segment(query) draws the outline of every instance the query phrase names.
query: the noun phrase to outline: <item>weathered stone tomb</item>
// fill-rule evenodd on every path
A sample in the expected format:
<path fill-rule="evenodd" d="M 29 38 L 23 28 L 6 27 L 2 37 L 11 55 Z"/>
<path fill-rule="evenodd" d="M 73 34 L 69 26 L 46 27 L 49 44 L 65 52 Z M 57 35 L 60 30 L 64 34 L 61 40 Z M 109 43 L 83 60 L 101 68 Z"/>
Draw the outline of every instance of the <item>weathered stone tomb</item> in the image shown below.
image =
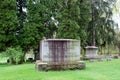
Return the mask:
<path fill-rule="evenodd" d="M 42 40 L 40 44 L 40 60 L 36 62 L 36 69 L 41 70 L 59 70 L 74 69 L 84 69 L 85 67 L 85 63 L 81 61 L 80 60 L 80 42 L 79 40 L 67 39 L 44 39 L 46 40 Z"/>

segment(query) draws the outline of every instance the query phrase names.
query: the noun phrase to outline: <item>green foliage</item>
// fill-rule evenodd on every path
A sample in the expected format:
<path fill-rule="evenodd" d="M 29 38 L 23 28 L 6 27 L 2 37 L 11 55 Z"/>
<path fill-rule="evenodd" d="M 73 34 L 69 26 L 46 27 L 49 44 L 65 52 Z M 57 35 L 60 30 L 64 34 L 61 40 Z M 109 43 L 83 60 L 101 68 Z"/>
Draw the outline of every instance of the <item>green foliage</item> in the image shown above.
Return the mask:
<path fill-rule="evenodd" d="M 44 33 L 43 30 L 44 32 L 44 28 L 41 21 L 42 21 L 40 14 L 39 16 L 39 11 L 41 10 L 43 9 L 41 9 L 39 4 L 34 4 L 32 0 L 28 0 L 28 2 L 27 7 L 28 5 L 27 11 L 28 11 L 27 15 L 27 19 L 25 19 L 26 21 L 23 20 L 21 26 L 22 28 L 19 29 L 17 36 L 17 41 L 18 39 L 17 44 L 20 45 L 24 52 L 26 52 L 30 49 L 36 47 L 38 47 L 39 42 L 42 38 Z M 21 15 L 22 15 L 22 13 L 18 13 Z M 18 16 L 18 18 L 21 22 L 21 18 L 20 20 Z M 24 17 L 23 18 L 24 20 Z"/>
<path fill-rule="evenodd" d="M 9 57 L 9 60 L 12 65 L 12 61 L 14 61 L 15 64 L 18 64 L 21 61 L 21 58 L 24 56 L 24 53 L 22 52 L 22 49 L 20 47 L 15 47 L 14 49 L 13 47 L 9 47 L 9 48 L 7 48 L 5 52 L 2 53 L 6 56 Z M 11 60 L 12 60 L 12 61 Z"/>
<path fill-rule="evenodd" d="M 79 29 L 79 25 L 74 21 L 70 20 L 63 20 L 65 21 L 61 22 L 59 26 L 61 27 L 59 28 L 58 29 L 57 36 L 58 38 L 62 38 L 65 39 L 63 38 L 70 39 L 79 39 L 79 34 L 77 34 Z"/>
<path fill-rule="evenodd" d="M 0 0 L 1 5 L 0 6 L 0 51 L 7 49 L 5 48 L 12 46 L 10 45 L 14 45 L 13 42 L 14 44 L 16 40 L 15 36 L 16 32 L 15 34 L 16 27 L 18 24 L 18 22 L 16 14 L 16 4 L 14 0 Z"/>
<path fill-rule="evenodd" d="M 43 40 L 43 37 L 51 38 L 53 34 L 55 29 L 55 25 L 54 24 L 51 20 L 52 15 L 53 15 L 55 14 L 51 11 L 55 8 L 52 8 L 55 6 L 54 2 L 56 1 L 52 0 L 48 0 L 50 1 L 42 0 L 43 1 L 37 0 L 28 0 L 27 7 L 27 12 L 28 10 L 27 17 L 27 22 L 25 23 L 23 28 L 19 30 L 21 31 L 20 32 L 18 36 L 19 41 L 18 41 L 20 46 L 22 47 L 24 51 L 27 51 L 32 48 L 37 49 L 38 49 L 39 43 L 42 38 Z"/>
<path fill-rule="evenodd" d="M 115 4 L 116 0 L 108 0 L 110 1 L 102 0 L 93 0 L 91 3 L 91 7 L 92 17 L 90 22 L 89 23 L 88 30 L 87 28 L 88 34 L 88 43 L 89 45 L 93 45 L 94 43 L 95 42 L 97 46 L 109 44 L 112 44 L 113 43 L 114 33 L 115 35 L 114 28 L 115 24 L 113 20 L 112 19 L 112 13 L 113 15 L 112 9 L 114 6 L 114 2 Z"/>
<path fill-rule="evenodd" d="M 65 38 L 80 39 L 81 41 L 81 46 L 83 47 L 87 44 L 86 40 L 87 42 L 87 30 L 88 24 L 90 20 L 90 1 L 84 1 L 80 0 L 82 1 L 76 0 L 66 0 L 68 1 L 61 0 L 61 3 L 58 3 L 62 6 L 61 7 L 58 11 L 59 11 L 58 15 L 59 13 L 59 18 L 57 17 L 58 22 L 59 22 L 57 33 L 57 38 Z"/>
<path fill-rule="evenodd" d="M 75 0 L 69 0 L 65 2 L 63 0 L 63 4 L 62 5 L 61 3 L 62 7 L 60 14 L 61 12 L 61 16 L 59 22 L 57 33 L 57 37 L 60 38 L 68 38 L 71 39 L 69 38 L 74 39 L 80 39 L 78 32 L 80 27 L 78 24 L 78 20 L 80 19 L 80 9 L 77 3 L 77 0 L 73 1 Z"/>
<path fill-rule="evenodd" d="M 80 8 L 80 19 L 78 21 L 79 27 L 80 25 L 79 34 L 81 42 L 81 46 L 84 48 L 87 44 L 88 45 L 87 41 L 87 37 L 90 37 L 86 34 L 88 34 L 87 27 L 88 29 L 88 24 L 90 21 L 91 17 L 91 13 L 90 12 L 91 9 L 90 6 L 91 8 L 90 4 L 90 0 L 84 0 L 86 1 L 82 0 L 80 0 L 82 1 L 78 3 Z"/>
<path fill-rule="evenodd" d="M 118 47 L 120 53 L 120 32 L 118 28 L 116 29 L 115 30 L 116 34 L 115 37 L 114 42 L 117 47 Z"/>
<path fill-rule="evenodd" d="M 32 48 L 37 49 L 39 45 L 39 41 L 44 37 L 49 38 L 53 38 L 54 33 L 56 32 L 56 37 L 59 38 L 63 38 L 80 39 L 81 41 L 81 46 L 83 47 L 89 44 L 89 45 L 93 44 L 93 38 L 94 38 L 97 45 L 99 46 L 105 44 L 111 44 L 115 42 L 112 40 L 114 37 L 114 23 L 111 18 L 112 14 L 112 7 L 110 6 L 113 6 L 116 0 L 107 0 L 109 1 L 103 0 L 94 0 L 94 4 L 90 5 L 92 1 L 88 0 L 27 0 L 27 3 L 26 0 L 0 0 L 1 5 L 0 6 L 0 51 L 6 50 L 6 48 L 19 45 L 22 49 L 25 52 Z M 27 12 L 23 11 L 22 7 L 23 8 L 27 8 Z M 93 10 L 92 12 L 90 9 L 91 7 Z"/>

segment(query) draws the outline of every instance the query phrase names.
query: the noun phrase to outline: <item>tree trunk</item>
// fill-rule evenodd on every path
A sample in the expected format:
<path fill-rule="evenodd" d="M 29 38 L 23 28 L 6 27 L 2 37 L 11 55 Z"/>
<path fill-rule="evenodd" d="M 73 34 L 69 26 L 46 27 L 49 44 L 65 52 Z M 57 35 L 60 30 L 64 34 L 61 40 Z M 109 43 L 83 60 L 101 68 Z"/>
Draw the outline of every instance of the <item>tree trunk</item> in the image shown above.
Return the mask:
<path fill-rule="evenodd" d="M 22 59 L 18 62 L 17 62 L 12 58 L 13 57 L 9 58 L 9 63 L 12 64 L 16 65 L 17 64 L 22 64 L 24 61 L 24 56 L 20 58 Z"/>
<path fill-rule="evenodd" d="M 16 64 L 16 62 L 12 57 L 10 58 L 9 59 L 9 63 L 12 64 Z"/>

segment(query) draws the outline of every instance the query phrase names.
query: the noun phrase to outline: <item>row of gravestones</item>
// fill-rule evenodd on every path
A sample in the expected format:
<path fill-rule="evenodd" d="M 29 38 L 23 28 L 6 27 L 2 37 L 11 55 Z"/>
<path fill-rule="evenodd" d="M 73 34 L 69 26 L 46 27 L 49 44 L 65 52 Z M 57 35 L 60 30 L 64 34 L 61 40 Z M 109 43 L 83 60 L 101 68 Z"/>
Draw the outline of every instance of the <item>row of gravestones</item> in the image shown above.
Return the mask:
<path fill-rule="evenodd" d="M 101 62 L 106 60 L 107 61 L 112 61 L 112 59 L 118 59 L 120 57 L 117 55 L 115 56 L 107 56 L 99 58 L 93 59 L 89 59 L 90 62 L 95 62 L 96 61 Z"/>
<path fill-rule="evenodd" d="M 35 64 L 38 66 L 44 66 L 44 64 L 46 64 L 55 62 L 55 63 L 51 65 L 53 66 L 57 64 L 57 63 L 62 62 L 66 63 L 71 62 L 81 61 L 79 57 L 80 57 L 80 42 L 79 40 L 65 39 L 44 39 L 46 40 L 42 40 L 40 44 L 40 55 L 39 53 L 40 59 L 41 61 Z M 88 58 L 89 58 L 90 62 L 94 62 L 95 60 L 102 61 L 104 60 L 102 59 L 107 59 L 105 60 L 110 61 L 113 59 L 110 57 L 102 58 L 96 58 L 97 56 L 99 57 L 98 54 L 98 48 L 94 46 L 87 46 L 86 48 L 85 46 L 86 52 L 85 57 Z M 74 55 L 79 55 L 75 57 L 74 57 L 69 54 L 71 53 L 74 53 Z M 68 58 L 64 57 L 65 52 L 68 56 L 69 55 L 69 57 Z M 51 54 L 55 57 L 50 57 L 49 53 L 50 54 Z M 62 57 L 60 57 L 59 58 L 58 53 L 59 55 L 63 55 L 64 56 Z M 70 58 L 72 57 L 72 59 Z M 60 58 L 60 60 L 58 59 Z M 49 46 L 46 46 L 47 45 Z M 47 56 L 49 57 L 46 57 Z M 77 58 L 79 59 L 76 59 Z M 67 62 L 66 60 L 67 59 Z M 43 70 L 43 67 L 42 68 Z"/>
<path fill-rule="evenodd" d="M 102 57 L 97 54 L 97 47 L 92 46 L 88 46 L 87 48 L 86 46 L 86 55 L 85 57 L 80 59 L 84 59 L 82 60 L 86 59 L 86 56 L 87 56 L 89 59 L 90 62 L 94 62 L 97 61 L 101 62 L 105 60 L 107 61 L 111 61 L 113 59 L 118 59 L 120 55 L 120 54 L 112 56 L 108 55 L 106 55 L 102 56 Z M 40 54 L 39 53 L 34 56 L 36 58 L 32 59 L 34 58 L 29 58 L 25 61 L 28 62 L 33 62 L 37 60 L 39 60 L 39 56 Z M 89 57 L 96 57 L 94 58 L 89 58 Z M 92 53 L 93 53 L 93 54 L 92 55 Z M 98 56 L 98 57 L 97 58 L 97 56 Z"/>

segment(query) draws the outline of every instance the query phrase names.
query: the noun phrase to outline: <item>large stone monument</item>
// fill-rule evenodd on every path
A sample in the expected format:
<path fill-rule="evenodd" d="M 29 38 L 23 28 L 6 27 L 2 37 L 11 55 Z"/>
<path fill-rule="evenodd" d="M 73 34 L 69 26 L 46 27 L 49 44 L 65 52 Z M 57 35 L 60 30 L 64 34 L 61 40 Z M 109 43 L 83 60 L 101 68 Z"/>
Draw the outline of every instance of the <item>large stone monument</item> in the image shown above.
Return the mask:
<path fill-rule="evenodd" d="M 40 46 L 40 60 L 36 62 L 36 69 L 41 70 L 59 70 L 63 69 L 61 70 L 70 69 L 84 69 L 85 67 L 85 63 L 81 61 L 80 60 L 80 42 L 79 40 L 67 39 L 44 39 L 46 40 L 42 40 Z"/>

